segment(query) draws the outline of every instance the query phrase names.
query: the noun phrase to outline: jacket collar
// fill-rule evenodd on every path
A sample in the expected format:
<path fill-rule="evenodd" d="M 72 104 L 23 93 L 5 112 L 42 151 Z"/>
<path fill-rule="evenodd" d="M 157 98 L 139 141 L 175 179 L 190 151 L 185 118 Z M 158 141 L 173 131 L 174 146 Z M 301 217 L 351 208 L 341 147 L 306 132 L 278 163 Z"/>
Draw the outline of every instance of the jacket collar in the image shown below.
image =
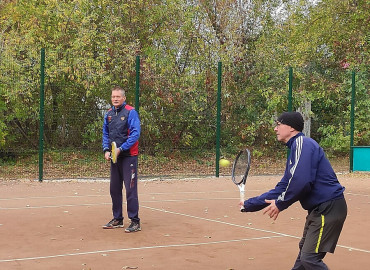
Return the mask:
<path fill-rule="evenodd" d="M 287 147 L 290 148 L 291 148 L 291 147 L 293 143 L 296 139 L 297 138 L 300 136 L 304 136 L 305 135 L 301 132 L 300 132 L 291 138 L 289 140 L 286 144 Z"/>
<path fill-rule="evenodd" d="M 118 108 L 117 108 L 114 106 L 112 106 L 112 110 L 116 112 L 120 112 L 126 105 L 126 102 L 125 102 Z"/>

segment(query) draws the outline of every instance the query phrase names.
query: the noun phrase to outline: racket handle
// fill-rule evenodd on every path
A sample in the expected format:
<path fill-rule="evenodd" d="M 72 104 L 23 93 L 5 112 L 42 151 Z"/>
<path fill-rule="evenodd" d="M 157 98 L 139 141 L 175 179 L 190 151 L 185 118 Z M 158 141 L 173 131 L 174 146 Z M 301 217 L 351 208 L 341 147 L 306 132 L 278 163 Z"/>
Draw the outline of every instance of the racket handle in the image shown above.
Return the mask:
<path fill-rule="evenodd" d="M 242 204 L 240 208 L 241 213 L 242 212 L 245 212 L 244 203 L 245 198 L 245 194 L 244 190 L 242 191 L 240 191 L 240 201 Z"/>

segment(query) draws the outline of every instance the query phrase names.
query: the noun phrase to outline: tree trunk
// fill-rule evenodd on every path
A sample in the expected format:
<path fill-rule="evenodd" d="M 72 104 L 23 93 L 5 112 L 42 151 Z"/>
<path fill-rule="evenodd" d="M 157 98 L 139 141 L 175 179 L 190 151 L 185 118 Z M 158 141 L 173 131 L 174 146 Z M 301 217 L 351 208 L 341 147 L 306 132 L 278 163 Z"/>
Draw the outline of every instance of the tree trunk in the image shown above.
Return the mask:
<path fill-rule="evenodd" d="M 304 121 L 304 126 L 303 133 L 306 135 L 304 136 L 310 137 L 311 125 L 311 116 L 310 118 L 311 112 L 311 101 L 307 100 L 302 105 L 302 107 L 298 108 L 298 110 L 297 111 L 301 113 L 303 117 Z"/>

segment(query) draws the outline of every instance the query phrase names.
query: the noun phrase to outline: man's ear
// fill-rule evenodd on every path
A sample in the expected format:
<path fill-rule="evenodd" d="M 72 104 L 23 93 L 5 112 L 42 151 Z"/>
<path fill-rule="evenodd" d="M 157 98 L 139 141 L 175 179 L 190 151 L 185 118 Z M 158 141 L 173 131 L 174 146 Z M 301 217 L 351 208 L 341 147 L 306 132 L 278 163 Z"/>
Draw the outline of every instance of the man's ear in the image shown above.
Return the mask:
<path fill-rule="evenodd" d="M 292 127 L 288 126 L 290 127 L 290 131 L 289 129 L 290 133 L 294 134 L 292 135 L 294 136 L 300 132 L 298 131 Z"/>

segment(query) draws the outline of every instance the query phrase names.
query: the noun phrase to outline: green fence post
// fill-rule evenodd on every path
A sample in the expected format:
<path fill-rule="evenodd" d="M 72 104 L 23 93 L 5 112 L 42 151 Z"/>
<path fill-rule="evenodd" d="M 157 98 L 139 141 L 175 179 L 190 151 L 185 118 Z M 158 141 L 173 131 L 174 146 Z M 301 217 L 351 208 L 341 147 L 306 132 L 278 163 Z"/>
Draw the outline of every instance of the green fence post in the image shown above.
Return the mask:
<path fill-rule="evenodd" d="M 45 48 L 41 48 L 41 54 L 40 75 L 40 97 L 39 124 L 39 181 L 42 182 L 43 178 L 43 160 L 44 146 L 43 142 L 44 142 L 43 138 L 44 134 L 44 82 L 45 72 L 44 74 L 45 68 Z"/>
<path fill-rule="evenodd" d="M 350 129 L 350 172 L 354 171 L 353 170 L 353 155 L 354 137 L 354 123 L 355 105 L 355 71 L 353 71 L 352 74 L 352 88 L 351 103 L 351 107 L 350 120 L 351 124 Z"/>
<path fill-rule="evenodd" d="M 139 113 L 139 107 L 140 85 L 140 55 L 136 56 L 136 84 L 135 101 L 135 108 L 138 113 Z"/>
<path fill-rule="evenodd" d="M 216 138 L 216 177 L 219 177 L 219 168 L 220 150 L 220 145 L 221 121 L 221 86 L 222 66 L 222 62 L 218 62 L 218 81 L 217 100 L 217 119 Z"/>

